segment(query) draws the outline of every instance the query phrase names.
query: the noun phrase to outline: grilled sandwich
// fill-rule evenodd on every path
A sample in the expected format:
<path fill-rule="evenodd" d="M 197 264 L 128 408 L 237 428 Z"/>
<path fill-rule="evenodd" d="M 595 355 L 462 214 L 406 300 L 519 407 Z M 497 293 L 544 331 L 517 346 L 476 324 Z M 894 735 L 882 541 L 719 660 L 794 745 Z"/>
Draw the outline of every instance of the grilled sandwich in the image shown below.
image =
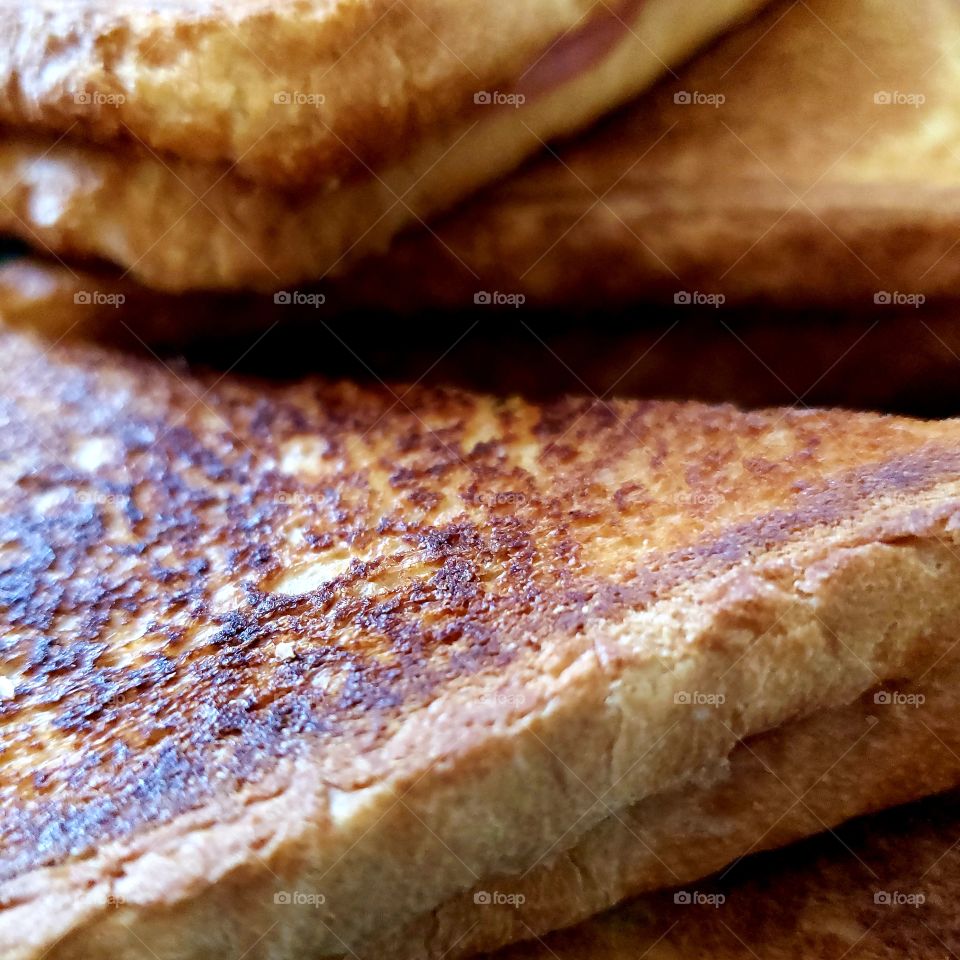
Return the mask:
<path fill-rule="evenodd" d="M 960 153 L 956 148 L 960 117 L 958 90 L 960 14 L 952 0 L 809 0 L 803 4 L 783 0 L 610 120 L 471 201 L 428 231 L 412 231 L 396 243 L 387 256 L 359 266 L 343 295 L 415 309 L 424 304 L 456 306 L 471 302 L 477 290 L 509 292 L 541 305 L 628 303 L 655 297 L 680 304 L 722 295 L 727 303 L 762 300 L 789 307 L 814 304 L 918 308 L 938 295 L 956 296 L 960 275 L 954 244 L 960 232 Z"/>
<path fill-rule="evenodd" d="M 463 956 L 575 922 L 631 894 L 711 871 L 747 851 L 778 844 L 860 812 L 940 789 L 960 779 L 956 751 L 927 750 L 908 706 L 922 693 L 933 707 L 922 719 L 935 732 L 950 722 L 959 603 L 960 425 L 852 413 L 779 409 L 753 413 L 694 404 L 566 399 L 540 404 L 449 389 L 368 387 L 322 381 L 262 382 L 5 332 L 0 349 L 3 562 L 0 657 L 0 956 L 14 960 L 85 958 L 375 956 Z M 853 787 L 781 813 L 782 783 L 807 792 L 829 777 Z M 887 726 L 867 723 L 878 697 L 894 695 Z"/>
<path fill-rule="evenodd" d="M 737 301 L 762 299 L 788 305 L 838 303 L 914 308 L 938 294 L 953 293 L 960 282 L 952 246 L 960 228 L 955 186 L 960 176 L 955 132 L 960 122 L 955 41 L 960 25 L 951 0 L 814 0 L 800 4 L 782 0 L 632 105 L 572 144 L 561 147 L 428 229 L 414 229 L 395 242 L 388 255 L 357 264 L 329 294 L 334 300 L 407 307 L 471 305 L 478 292 L 496 291 L 547 304 L 629 303 L 654 296 L 683 304 L 701 296 Z M 238 191 L 231 175 L 215 188 L 192 167 L 177 174 L 195 193 L 147 159 L 131 163 L 122 151 L 99 152 L 67 143 L 27 142 L 11 133 L 0 148 L 0 226 L 61 255 L 94 254 L 119 262 L 156 287 L 214 285 L 245 281 L 272 288 L 319 274 L 314 236 L 328 227 L 337 199 L 279 201 L 259 190 Z"/>
<path fill-rule="evenodd" d="M 156 287 L 275 287 L 338 272 L 363 253 L 384 249 L 397 231 L 450 206 L 472 190 L 508 172 L 552 138 L 578 130 L 632 97 L 732 23 L 757 9 L 763 0 L 645 0 L 452 4 L 450 0 L 338 3 L 245 0 L 241 3 L 76 0 L 70 3 L 5 4 L 0 11 L 0 121 L 6 125 L 3 154 L 6 226 L 60 253 L 83 253 L 113 260 Z"/>

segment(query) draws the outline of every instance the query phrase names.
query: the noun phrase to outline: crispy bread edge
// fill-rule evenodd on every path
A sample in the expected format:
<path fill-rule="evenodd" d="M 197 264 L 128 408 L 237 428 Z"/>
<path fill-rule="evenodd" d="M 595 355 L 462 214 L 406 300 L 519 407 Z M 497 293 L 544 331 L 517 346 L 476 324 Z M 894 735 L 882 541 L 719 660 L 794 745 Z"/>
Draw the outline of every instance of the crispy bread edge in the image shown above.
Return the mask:
<path fill-rule="evenodd" d="M 881 680 L 917 676 L 934 667 L 954 638 L 960 607 L 956 485 L 951 482 L 885 519 L 872 508 L 864 518 L 726 575 L 623 620 L 588 630 L 583 656 L 555 684 L 556 708 L 511 731 L 510 736 L 476 743 L 459 769 L 406 784 L 402 804 L 396 804 L 397 784 L 385 785 L 365 797 L 334 798 L 304 770 L 290 771 L 261 786 L 261 798 L 225 820 L 209 808 L 102 852 L 91 861 L 36 872 L 4 886 L 0 893 L 8 905 L 0 922 L 0 944 L 9 960 L 73 960 L 103 949 L 119 959 L 145 956 L 143 941 L 160 953 L 174 949 L 185 958 L 246 947 L 277 920 L 274 894 L 279 890 L 325 890 L 329 903 L 352 906 L 356 916 L 291 916 L 282 933 L 262 938 L 250 956 L 274 960 L 305 952 L 338 955 L 378 930 L 399 930 L 412 918 L 464 889 L 463 864 L 480 877 L 523 871 L 565 832 L 570 848 L 612 810 L 708 774 L 720 777 L 739 738 L 778 727 L 793 718 L 852 701 Z M 546 910 L 544 924 L 564 925 L 643 886 L 635 875 L 571 901 L 562 918 Z M 421 825 L 458 853 L 459 867 L 424 875 L 418 898 L 405 889 L 411 863 L 436 857 L 436 843 Z M 479 831 L 503 796 L 539 796 L 550 796 L 549 809 L 533 804 L 538 821 L 522 817 Z M 669 673 L 631 656 L 635 636 L 657 630 L 667 648 L 682 651 Z M 709 726 L 676 706 L 678 690 L 713 690 L 726 696 Z M 583 789 L 605 796 L 606 808 L 584 812 Z M 406 735 L 429 738 L 438 721 L 431 716 Z M 505 935 L 499 919 L 483 932 L 491 945 Z M 337 868 L 336 858 L 355 843 L 348 863 Z M 679 717 L 665 733 L 664 710 Z M 689 872 L 702 869 L 695 856 Z"/>
<path fill-rule="evenodd" d="M 839 825 L 843 821 L 955 787 L 960 781 L 960 739 L 955 722 L 960 663 L 954 639 L 942 661 L 922 680 L 870 692 L 851 705 L 822 712 L 741 744 L 731 755 L 727 776 L 714 785 L 686 787 L 651 798 L 608 817 L 575 846 L 526 875 L 488 878 L 469 894 L 454 899 L 403 933 L 360 951 L 359 956 L 432 957 L 467 957 L 505 944 L 537 938 L 574 922 L 582 922 L 637 892 L 689 884 L 750 853 L 773 849 Z M 495 890 L 503 905 L 480 910 L 475 902 Z M 518 959 L 537 950 L 519 944 L 507 954 Z"/>

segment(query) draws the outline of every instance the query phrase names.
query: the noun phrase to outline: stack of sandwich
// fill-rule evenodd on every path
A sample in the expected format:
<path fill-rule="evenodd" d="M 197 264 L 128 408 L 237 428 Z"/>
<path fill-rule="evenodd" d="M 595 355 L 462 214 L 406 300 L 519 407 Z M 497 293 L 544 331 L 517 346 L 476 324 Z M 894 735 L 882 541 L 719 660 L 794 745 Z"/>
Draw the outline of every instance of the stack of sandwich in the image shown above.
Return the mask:
<path fill-rule="evenodd" d="M 948 299 L 960 292 L 960 103 L 956 91 L 960 14 L 948 0 L 519 0 L 329 0 L 23 0 L 0 7 L 0 228 L 11 243 L 0 276 L 0 960 L 602 960 L 951 957 L 960 949 L 960 730 L 960 426 L 957 388 L 960 324 Z"/>

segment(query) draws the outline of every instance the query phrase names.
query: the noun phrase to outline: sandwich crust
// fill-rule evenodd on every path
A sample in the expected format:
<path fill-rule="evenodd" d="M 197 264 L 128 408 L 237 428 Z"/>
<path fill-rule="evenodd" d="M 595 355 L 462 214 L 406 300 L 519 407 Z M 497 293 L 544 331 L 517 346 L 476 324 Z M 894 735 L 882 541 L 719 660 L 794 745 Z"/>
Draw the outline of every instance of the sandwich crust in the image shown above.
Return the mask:
<path fill-rule="evenodd" d="M 744 854 L 779 847 L 832 828 L 846 819 L 941 792 L 960 783 L 960 742 L 955 723 L 960 666 L 954 640 L 936 670 L 917 683 L 879 686 L 848 706 L 822 712 L 742 743 L 730 756 L 729 768 L 716 782 L 659 794 L 607 818 L 572 848 L 523 875 L 487 878 L 468 894 L 447 903 L 398 936 L 361 951 L 360 956 L 437 957 L 448 955 L 468 957 L 505 943 L 528 941 L 502 953 L 505 958 L 545 957 L 559 944 L 561 958 L 593 935 L 595 926 L 601 938 L 609 928 L 605 921 L 586 922 L 582 928 L 534 943 L 549 932 L 568 925 L 574 917 L 591 918 L 638 891 L 684 887 L 726 866 L 725 877 Z M 646 948 L 666 931 L 679 912 L 645 914 L 642 901 L 621 911 L 628 916 L 647 916 L 647 927 L 634 927 L 633 950 Z M 679 931 L 675 939 L 695 946 L 698 932 L 695 918 L 692 931 Z M 762 929 L 749 942 L 762 953 Z M 701 895 L 712 884 L 695 884 Z"/>
<path fill-rule="evenodd" d="M 812 960 L 836 960 L 844 955 L 859 960 L 898 960 L 903 957 L 936 957 L 956 955 L 960 949 L 960 929 L 955 909 L 960 851 L 956 841 L 960 824 L 960 797 L 954 793 L 857 821 L 840 830 L 773 855 L 751 858 L 733 872 L 696 884 L 696 888 L 648 895 L 575 929 L 497 954 L 498 960 L 632 960 L 641 955 L 653 960 L 691 960 L 707 956 L 721 960 L 789 960 L 799 954 Z"/>
<path fill-rule="evenodd" d="M 538 405 L 447 390 L 364 388 L 312 379 L 283 386 L 168 368 L 97 349 L 55 347 L 9 332 L 3 339 L 4 596 L 2 733 L 0 952 L 9 959 L 86 957 L 94 947 L 120 959 L 174 951 L 181 957 L 339 955 L 403 928 L 488 877 L 521 873 L 574 846 L 607 817 L 653 796 L 722 778 L 738 741 L 853 701 L 881 682 L 935 672 L 960 614 L 956 519 L 960 504 L 958 426 L 838 412 L 777 410 L 758 414 L 697 405 L 566 400 Z M 315 909 L 263 928 L 289 892 L 313 895 Z M 693 690 L 719 698 L 708 722 L 682 698 Z"/>
<path fill-rule="evenodd" d="M 850 303 L 891 307 L 894 296 L 954 296 L 960 281 L 952 246 L 960 229 L 957 199 L 958 61 L 950 41 L 960 27 L 951 0 L 894 1 L 822 0 L 790 5 L 785 0 L 705 54 L 678 76 L 579 141 L 558 149 L 441 221 L 398 238 L 387 254 L 353 266 L 335 299 L 405 308 L 470 305 L 478 290 L 522 294 L 530 304 L 633 303 L 656 296 L 671 301 L 679 293 L 722 294 L 728 303 L 761 300 L 790 305 Z M 319 203 L 300 220 L 284 203 L 208 195 L 203 206 L 174 179 L 139 172 L 121 159 L 51 145 L 6 144 L 0 158 L 0 189 L 11 209 L 0 206 L 0 224 L 31 242 L 62 254 L 99 255 L 123 264 L 156 287 L 229 284 L 281 286 L 293 278 L 316 276 L 336 259 L 317 255 L 316 223 L 328 224 L 331 211 Z M 385 247 L 392 229 L 365 244 L 366 253 Z M 208 187 L 180 175 L 200 195 Z M 139 189 L 121 187 L 130 176 L 139 180 Z M 376 208 L 368 197 L 355 207 Z M 692 103 L 695 93 L 714 103 Z"/>
<path fill-rule="evenodd" d="M 399 230 L 448 208 L 479 187 L 507 173 L 553 138 L 579 130 L 635 95 L 713 36 L 762 5 L 760 0 L 687 0 L 684 17 L 677 17 L 675 0 L 644 0 L 617 38 L 588 69 L 571 72 L 516 107 L 480 106 L 445 125 L 428 123 L 419 137 L 391 135 L 390 119 L 369 118 L 372 142 L 402 146 L 402 152 L 375 163 L 348 149 L 356 170 L 327 179 L 313 175 L 298 189 L 283 189 L 264 179 L 251 179 L 241 167 L 203 161 L 187 150 L 163 156 L 141 135 L 129 143 L 97 145 L 8 127 L 0 147 L 0 227 L 60 256 L 100 257 L 115 262 L 152 286 L 168 290 L 248 287 L 268 290 L 341 272 L 363 255 L 384 251 Z M 190 94 L 223 97 L 223 86 L 205 81 L 183 87 Z M 175 101 L 160 90 L 158 102 L 179 124 L 182 116 Z M 467 11 L 458 10 L 457 28 L 475 32 Z M 294 149 L 298 140 L 277 122 L 275 132 Z M 270 148 L 264 162 L 276 172 L 284 169 Z M 344 110 L 345 122 L 363 124 L 365 114 Z M 367 69 L 381 70 L 381 60 L 363 58 Z M 482 4 L 492 17 L 502 15 L 495 5 Z M 198 108 L 199 126 L 205 126 L 206 111 Z M 184 134 L 190 142 L 203 142 L 188 129 Z M 314 119 L 304 129 L 325 131 Z M 236 35 L 227 29 L 223 35 L 232 45 Z M 334 9 L 354 9 L 359 5 L 340 3 Z M 43 75 L 57 79 L 61 74 L 49 68 Z M 251 115 L 242 109 L 234 112 L 246 121 Z"/>

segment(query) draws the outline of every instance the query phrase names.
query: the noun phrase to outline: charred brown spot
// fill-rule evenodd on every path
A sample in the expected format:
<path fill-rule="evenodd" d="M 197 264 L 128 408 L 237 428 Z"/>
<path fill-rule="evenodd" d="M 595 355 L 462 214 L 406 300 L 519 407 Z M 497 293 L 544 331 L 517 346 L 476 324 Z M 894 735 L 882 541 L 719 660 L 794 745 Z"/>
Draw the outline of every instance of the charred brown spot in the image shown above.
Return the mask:
<path fill-rule="evenodd" d="M 743 414 L 728 408 L 567 400 L 540 407 L 439 390 L 412 389 L 399 406 L 391 391 L 319 382 L 275 385 L 176 371 L 102 352 L 57 349 L 50 354 L 9 333 L 0 338 L 0 469 L 4 478 L 0 541 L 0 674 L 15 680 L 15 696 L 0 700 L 0 876 L 64 860 L 256 780 L 295 750 L 323 757 L 338 744 L 347 786 L 364 775 L 349 768 L 350 749 L 369 751 L 386 741 L 404 716 L 448 690 L 525 657 L 534 663 L 543 638 L 572 635 L 592 619 L 644 606 L 694 577 L 706 576 L 810 530 L 855 515 L 865 500 L 923 489 L 960 471 L 960 452 L 952 428 L 828 414 Z"/>

